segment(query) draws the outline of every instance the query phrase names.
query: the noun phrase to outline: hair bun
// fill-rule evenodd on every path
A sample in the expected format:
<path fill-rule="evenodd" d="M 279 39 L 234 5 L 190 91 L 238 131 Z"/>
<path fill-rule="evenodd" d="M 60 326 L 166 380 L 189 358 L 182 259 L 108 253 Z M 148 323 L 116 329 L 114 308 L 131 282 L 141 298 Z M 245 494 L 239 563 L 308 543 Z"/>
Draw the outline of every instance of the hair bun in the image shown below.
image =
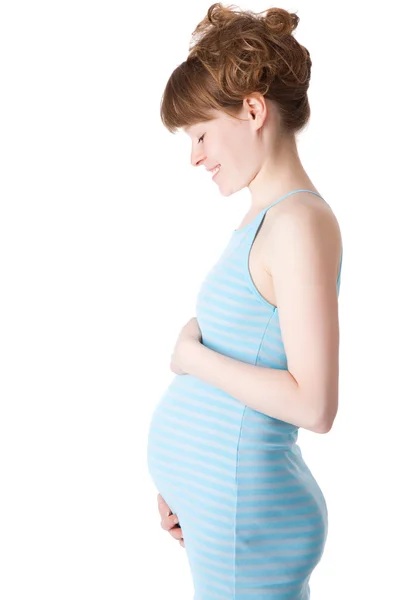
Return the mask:
<path fill-rule="evenodd" d="M 269 8 L 266 12 L 264 20 L 267 27 L 272 34 L 279 37 L 289 35 L 296 29 L 299 22 L 299 17 L 294 13 L 290 13 L 284 9 L 276 8 Z"/>
<path fill-rule="evenodd" d="M 164 92 L 161 112 L 163 123 L 172 131 L 184 126 L 212 119 L 216 109 L 238 119 L 243 107 L 243 99 L 256 92 L 275 104 L 279 113 L 279 125 L 282 132 L 292 134 L 301 130 L 310 118 L 310 109 L 307 94 L 311 72 L 311 60 L 308 50 L 298 42 L 293 33 L 300 19 L 296 14 L 280 8 L 270 8 L 260 12 L 245 11 L 234 5 L 224 6 L 220 1 L 210 6 L 205 17 L 198 24 L 192 33 L 187 60 L 175 69 L 168 82 Z"/>

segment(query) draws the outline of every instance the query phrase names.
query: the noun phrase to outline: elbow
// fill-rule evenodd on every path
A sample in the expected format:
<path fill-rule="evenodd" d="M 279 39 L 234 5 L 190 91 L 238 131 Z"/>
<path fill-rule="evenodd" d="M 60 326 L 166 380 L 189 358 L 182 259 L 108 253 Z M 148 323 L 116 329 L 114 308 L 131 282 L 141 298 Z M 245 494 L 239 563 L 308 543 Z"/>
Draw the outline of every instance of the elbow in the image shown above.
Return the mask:
<path fill-rule="evenodd" d="M 314 426 L 313 431 L 316 433 L 320 434 L 324 434 L 328 433 L 331 429 L 333 424 L 333 422 L 329 422 L 325 420 L 326 421 L 319 421 L 317 425 L 318 426 Z"/>
<path fill-rule="evenodd" d="M 336 416 L 337 408 L 334 413 L 330 412 L 325 414 L 314 422 L 315 423 L 314 430 L 315 433 L 324 434 L 329 433 L 331 430 Z"/>
<path fill-rule="evenodd" d="M 313 432 L 321 434 L 325 434 L 331 431 L 333 424 L 335 420 L 338 408 L 338 398 L 336 397 L 334 398 L 330 398 L 327 402 L 323 404 L 323 408 L 321 412 L 321 405 L 319 406 L 319 410 L 316 410 L 317 416 L 314 420 L 313 426 Z"/>

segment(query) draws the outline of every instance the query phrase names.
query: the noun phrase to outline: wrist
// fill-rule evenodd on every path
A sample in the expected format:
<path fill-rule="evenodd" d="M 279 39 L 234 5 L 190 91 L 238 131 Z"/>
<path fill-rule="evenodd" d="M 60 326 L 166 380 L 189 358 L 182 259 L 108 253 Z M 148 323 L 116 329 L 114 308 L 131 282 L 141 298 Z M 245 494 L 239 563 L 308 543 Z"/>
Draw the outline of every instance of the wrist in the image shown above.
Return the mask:
<path fill-rule="evenodd" d="M 197 360 L 199 348 L 201 348 L 201 342 L 193 338 L 188 338 L 183 356 L 184 356 L 184 361 L 183 370 L 189 374 L 192 374 L 193 366 Z"/>

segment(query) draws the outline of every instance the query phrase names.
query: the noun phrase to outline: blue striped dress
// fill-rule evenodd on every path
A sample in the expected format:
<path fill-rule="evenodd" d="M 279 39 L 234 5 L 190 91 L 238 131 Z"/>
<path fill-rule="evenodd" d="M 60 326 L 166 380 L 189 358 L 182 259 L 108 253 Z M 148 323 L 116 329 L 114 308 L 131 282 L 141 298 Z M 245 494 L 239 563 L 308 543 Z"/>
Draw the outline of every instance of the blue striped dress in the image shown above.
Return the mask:
<path fill-rule="evenodd" d="M 149 426 L 147 456 L 149 473 L 156 487 L 180 521 L 194 587 L 194 600 L 308 600 L 310 596 L 309 578 L 323 555 L 328 530 L 328 513 L 323 493 L 305 462 L 297 442 L 298 427 L 256 411 L 219 389 L 191 375 L 176 375 L 156 406 Z M 294 190 L 269 205 L 244 227 L 234 231 L 221 256 L 205 277 L 197 296 L 196 313 L 204 345 L 220 353 L 241 361 L 277 369 L 287 369 L 287 359 L 280 329 L 278 309 L 263 298 L 255 286 L 248 269 L 249 253 L 265 214 L 270 207 L 294 193 L 308 190 Z M 341 262 L 336 288 L 339 294 Z"/>

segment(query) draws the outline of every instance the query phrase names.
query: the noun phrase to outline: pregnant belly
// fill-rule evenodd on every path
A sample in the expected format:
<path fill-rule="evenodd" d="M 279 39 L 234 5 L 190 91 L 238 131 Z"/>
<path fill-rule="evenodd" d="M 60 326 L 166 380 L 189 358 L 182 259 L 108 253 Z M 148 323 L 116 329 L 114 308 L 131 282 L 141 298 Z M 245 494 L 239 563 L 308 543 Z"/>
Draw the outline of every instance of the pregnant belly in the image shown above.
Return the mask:
<path fill-rule="evenodd" d="M 251 503 L 244 511 L 248 513 L 251 504 L 255 510 L 262 497 L 266 501 L 258 517 L 268 519 L 269 510 L 280 510 L 285 520 L 289 506 L 304 513 L 303 520 L 308 514 L 325 528 L 327 517 L 325 501 L 321 491 L 303 459 L 299 448 L 295 442 L 297 438 L 297 428 L 252 410 L 225 393 L 190 375 L 175 377 L 161 398 L 153 413 L 148 433 L 147 459 L 149 472 L 156 487 L 172 510 L 189 531 L 194 515 L 215 524 L 225 519 L 232 519 L 235 512 L 241 505 L 234 504 L 243 496 L 245 503 Z"/>
<path fill-rule="evenodd" d="M 156 487 L 169 505 L 172 511 L 178 514 L 196 503 L 209 485 L 213 488 L 220 486 L 229 499 L 234 497 L 237 447 L 244 405 L 221 391 L 190 375 L 177 375 L 173 380 L 161 398 L 153 413 L 148 433 L 147 459 L 149 472 Z"/>

